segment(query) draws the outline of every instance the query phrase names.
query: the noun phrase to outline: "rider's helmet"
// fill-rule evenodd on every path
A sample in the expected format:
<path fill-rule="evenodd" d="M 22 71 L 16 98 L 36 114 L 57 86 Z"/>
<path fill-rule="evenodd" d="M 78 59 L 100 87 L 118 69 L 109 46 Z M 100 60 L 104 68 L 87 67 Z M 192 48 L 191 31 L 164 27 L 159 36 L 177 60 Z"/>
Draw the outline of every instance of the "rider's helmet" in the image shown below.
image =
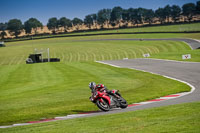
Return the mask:
<path fill-rule="evenodd" d="M 96 85 L 96 83 L 95 82 L 91 82 L 89 83 L 89 87 L 91 90 L 95 89 Z"/>
<path fill-rule="evenodd" d="M 97 90 L 100 91 L 106 87 L 102 84 L 97 84 L 99 85 L 96 85 Z"/>

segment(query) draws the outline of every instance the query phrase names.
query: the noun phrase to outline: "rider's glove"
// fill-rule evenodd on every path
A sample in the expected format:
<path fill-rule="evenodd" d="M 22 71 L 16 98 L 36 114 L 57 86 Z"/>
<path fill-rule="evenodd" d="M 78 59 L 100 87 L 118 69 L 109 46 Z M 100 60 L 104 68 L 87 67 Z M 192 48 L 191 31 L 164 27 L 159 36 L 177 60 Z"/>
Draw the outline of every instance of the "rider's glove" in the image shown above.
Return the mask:
<path fill-rule="evenodd" d="M 91 102 L 93 102 L 93 98 L 91 97 L 89 98 Z"/>

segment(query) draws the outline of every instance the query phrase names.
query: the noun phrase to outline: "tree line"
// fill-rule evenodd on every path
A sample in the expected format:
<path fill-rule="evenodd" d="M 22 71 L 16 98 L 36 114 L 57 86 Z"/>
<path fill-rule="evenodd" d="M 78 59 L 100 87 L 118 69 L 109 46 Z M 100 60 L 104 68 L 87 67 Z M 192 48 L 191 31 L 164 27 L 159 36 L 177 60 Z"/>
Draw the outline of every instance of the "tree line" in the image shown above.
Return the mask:
<path fill-rule="evenodd" d="M 134 8 L 124 9 L 119 6 L 115 7 L 111 9 L 102 9 L 97 12 L 98 13 L 90 14 L 85 16 L 84 21 L 79 18 L 75 18 L 71 20 L 65 17 L 58 19 L 55 17 L 49 19 L 47 25 L 48 29 L 52 31 L 54 33 L 61 27 L 63 27 L 66 33 L 70 28 L 74 27 L 77 29 L 75 30 L 80 30 L 80 26 L 84 24 L 84 25 L 90 29 L 93 25 L 97 30 L 97 25 L 99 25 L 102 29 L 106 25 L 108 29 L 110 27 L 108 26 L 119 27 L 128 27 L 129 22 L 130 23 L 137 26 L 140 24 L 148 23 L 150 25 L 156 22 L 157 21 L 161 23 L 161 24 L 168 23 L 169 23 L 171 18 L 171 22 L 175 22 L 173 23 L 179 22 L 181 16 L 183 17 L 185 22 L 189 22 L 192 21 L 193 16 L 198 15 L 200 15 L 200 1 L 198 1 L 194 4 L 195 3 L 187 3 L 180 7 L 177 5 L 171 5 L 173 6 L 167 5 L 163 8 L 159 8 L 156 10 L 141 8 Z M 4 23 L 0 23 L 0 31 L 2 31 L 0 35 L 3 40 L 6 35 L 5 29 L 6 30 L 8 30 L 10 34 L 15 36 L 16 38 L 23 31 L 21 30 L 25 30 L 26 34 L 31 34 L 33 29 L 36 35 L 38 28 L 43 28 L 43 26 L 41 22 L 35 18 L 30 18 L 22 24 L 21 20 L 17 19 L 12 19 L 8 21 L 10 22 Z"/>

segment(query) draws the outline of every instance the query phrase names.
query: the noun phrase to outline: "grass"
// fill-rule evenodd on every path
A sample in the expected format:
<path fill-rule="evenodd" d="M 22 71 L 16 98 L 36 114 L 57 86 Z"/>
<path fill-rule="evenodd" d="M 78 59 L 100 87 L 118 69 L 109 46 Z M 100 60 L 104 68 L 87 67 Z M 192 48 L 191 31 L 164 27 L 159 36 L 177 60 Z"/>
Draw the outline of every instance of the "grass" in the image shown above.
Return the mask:
<path fill-rule="evenodd" d="M 200 101 L 195 103 L 190 103 L 170 106 L 166 107 L 162 107 L 131 112 L 107 115 L 88 118 L 82 118 L 67 120 L 53 122 L 17 127 L 5 129 L 0 129 L 0 131 L 10 133 L 36 133 L 38 132 L 45 133 L 49 132 L 54 133 L 60 132 L 59 133 L 69 132 L 67 133 L 103 133 L 111 131 L 117 133 L 131 133 L 135 132 L 142 133 L 159 133 L 164 132 L 169 133 L 173 132 L 190 133 L 196 133 L 200 132 L 200 111 L 199 113 L 200 105 Z"/>
<path fill-rule="evenodd" d="M 0 57 L 0 65 L 4 65 L 25 64 L 25 61 L 29 54 L 33 52 L 35 48 L 39 49 L 50 48 L 50 53 L 51 57 L 55 57 L 60 58 L 62 62 L 75 62 L 84 61 L 107 60 L 116 60 L 126 58 L 141 58 L 143 54 L 148 53 L 152 55 L 167 52 L 174 52 L 179 51 L 190 50 L 190 47 L 182 42 L 170 41 L 90 41 L 84 40 L 86 41 L 80 41 L 68 40 L 68 38 L 55 38 L 57 39 L 52 39 L 38 40 L 30 41 L 16 42 L 8 43 L 6 47 L 0 49 L 1 56 Z M 194 55 L 193 58 L 198 58 L 198 56 Z"/>
<path fill-rule="evenodd" d="M 176 60 L 181 61 L 189 61 L 196 62 L 200 62 L 200 57 L 199 59 L 200 55 L 200 49 L 196 49 L 198 50 L 187 50 L 175 52 L 165 52 L 152 55 L 151 58 L 164 59 Z M 191 54 L 191 59 L 184 60 L 182 59 L 182 55 L 186 55 L 184 54 Z"/>
<path fill-rule="evenodd" d="M 0 125 L 4 125 L 13 123 L 26 122 L 32 120 L 37 120 L 41 118 L 48 118 L 87 111 L 97 110 L 97 107 L 92 104 L 89 100 L 90 92 L 88 88 L 88 84 L 90 81 L 101 82 L 105 84 L 108 88 L 119 89 L 128 102 L 129 103 L 138 102 L 178 92 L 189 91 L 191 87 L 173 80 L 166 80 L 166 78 L 160 76 L 156 76 L 151 74 L 127 69 L 113 68 L 113 67 L 97 63 L 89 62 L 74 62 L 72 63 L 51 63 L 28 65 L 22 65 L 0 66 L 0 73 L 1 77 L 0 84 L 0 104 L 1 102 L 0 111 Z"/>
<path fill-rule="evenodd" d="M 101 36 L 84 37 L 60 38 L 16 42 L 6 43 L 7 47 L 0 48 L 0 76 L 0 125 L 4 125 L 35 120 L 42 118 L 49 118 L 86 111 L 97 110 L 97 107 L 90 103 L 88 99 L 90 93 L 87 84 L 92 81 L 104 83 L 109 89 L 119 89 L 124 97 L 130 103 L 143 101 L 162 96 L 174 93 L 186 91 L 190 90 L 189 86 L 182 83 L 164 78 L 160 76 L 156 76 L 151 74 L 122 68 L 115 68 L 105 65 L 92 62 L 98 60 L 111 60 L 127 58 L 141 58 L 143 53 L 149 53 L 156 58 L 164 58 L 167 54 L 178 55 L 177 51 L 183 52 L 188 51 L 187 52 L 191 51 L 189 46 L 182 42 L 168 41 L 101 41 L 86 41 L 91 39 L 122 38 L 161 38 L 187 36 L 186 34 L 145 34 L 143 35 L 123 35 Z M 44 63 L 29 65 L 25 65 L 25 60 L 29 54 L 33 52 L 34 48 L 50 48 L 50 53 L 51 57 L 61 58 L 61 63 Z M 192 54 L 192 58 L 197 61 L 199 61 L 199 55 L 197 50 L 196 54 Z M 198 38 L 198 34 L 190 34 L 190 37 Z"/>
<path fill-rule="evenodd" d="M 40 49 L 50 48 L 50 53 L 51 57 L 55 57 L 60 58 L 62 62 L 90 61 L 101 60 L 114 60 L 126 58 L 143 58 L 142 54 L 146 53 L 150 53 L 153 58 L 159 58 L 166 59 L 166 58 L 178 60 L 182 60 L 181 57 L 182 54 L 188 54 L 188 53 L 192 54 L 192 59 L 186 61 L 199 61 L 199 50 L 192 50 L 186 45 L 182 42 L 170 41 L 96 41 L 94 39 L 101 39 L 105 36 L 94 36 L 92 37 L 88 37 L 84 38 L 84 41 L 81 41 L 82 38 L 59 38 L 39 40 L 27 41 L 7 43 L 7 47 L 0 48 L 1 57 L 0 55 L 0 65 L 4 65 L 25 64 L 25 61 L 29 54 L 33 52 L 35 48 Z M 117 36 L 113 35 L 106 38 L 128 38 L 132 36 Z M 142 35 L 143 38 L 154 37 L 151 35 Z M 135 36 L 132 35 L 134 38 L 141 37 L 141 35 Z M 86 41 L 88 40 L 94 40 L 94 41 Z"/>

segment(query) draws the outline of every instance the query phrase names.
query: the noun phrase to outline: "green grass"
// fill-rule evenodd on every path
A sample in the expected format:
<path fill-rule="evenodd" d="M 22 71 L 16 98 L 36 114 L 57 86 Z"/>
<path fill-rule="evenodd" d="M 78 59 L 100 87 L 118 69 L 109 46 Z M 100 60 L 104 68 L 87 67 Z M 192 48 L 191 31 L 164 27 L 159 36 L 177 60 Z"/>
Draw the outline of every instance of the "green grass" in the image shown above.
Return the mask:
<path fill-rule="evenodd" d="M 159 133 L 163 132 L 168 133 L 176 132 L 187 133 L 200 133 L 200 113 L 199 111 L 200 107 L 200 103 L 198 102 L 196 103 L 191 103 L 176 105 L 165 107 L 161 107 L 152 109 L 148 109 L 140 111 L 136 111 L 125 113 L 114 114 L 94 117 L 88 118 L 82 118 L 52 122 L 25 126 L 5 129 L 0 129 L 0 131 L 10 133 L 39 133 L 37 132 L 45 133 L 49 132 L 54 133 L 58 133 L 56 132 L 63 133 L 67 132 L 70 133 L 103 133 L 107 132 L 124 133 L 131 133 L 135 132 L 142 133 Z"/>
<path fill-rule="evenodd" d="M 151 58 L 164 59 L 176 60 L 181 61 L 187 61 L 196 62 L 200 62 L 200 49 L 196 49 L 198 50 L 187 50 L 175 52 L 165 52 L 157 54 L 152 55 Z M 182 55 L 186 55 L 184 54 L 191 54 L 191 59 L 187 59 L 185 60 L 182 59 Z"/>
<path fill-rule="evenodd" d="M 162 38 L 188 36 L 185 34 L 145 34 L 143 35 L 122 35 L 102 36 L 82 37 L 60 38 L 26 41 L 6 43 L 7 47 L 0 48 L 0 102 L 0 125 L 5 125 L 14 123 L 25 122 L 42 118 L 49 118 L 86 111 L 97 110 L 97 107 L 92 104 L 88 99 L 90 95 L 88 87 L 88 83 L 92 81 L 104 83 L 109 89 L 119 89 L 125 98 L 130 103 L 143 101 L 170 94 L 190 90 L 189 86 L 182 83 L 147 73 L 127 69 L 117 68 L 92 62 L 98 60 L 116 60 L 126 58 L 141 58 L 143 53 L 149 53 L 156 58 L 164 58 L 169 55 L 175 56 L 187 52 L 191 52 L 194 61 L 199 61 L 199 51 L 192 51 L 189 46 L 182 42 L 168 41 L 86 41 L 88 40 L 97 39 L 120 38 Z M 33 52 L 34 48 L 40 49 L 43 48 L 50 48 L 50 53 L 51 57 L 61 58 L 61 63 L 45 63 L 26 65 L 25 61 L 29 54 Z M 191 37 L 198 38 L 198 34 L 189 34 Z"/>
<path fill-rule="evenodd" d="M 16 42 L 8 43 L 6 47 L 0 49 L 1 56 L 0 59 L 0 111 L 0 125 L 22 122 L 26 122 L 30 120 L 37 120 L 44 117 L 48 118 L 86 111 L 97 110 L 97 107 L 90 103 L 88 99 L 90 95 L 88 84 L 91 81 L 99 82 L 103 83 L 111 89 L 119 89 L 122 93 L 129 103 L 144 101 L 150 99 L 178 92 L 189 91 L 190 89 L 187 85 L 155 75 L 127 69 L 114 68 L 109 66 L 92 62 L 96 60 L 116 60 L 126 58 L 141 58 L 143 53 L 149 53 L 153 56 L 157 56 L 162 57 L 163 54 L 168 53 L 175 53 L 178 51 L 191 51 L 189 46 L 182 42 L 168 41 L 87 41 L 85 40 L 96 39 L 96 35 L 95 37 L 87 37 L 83 39 L 86 41 L 81 41 L 82 38 L 59 38 L 39 40 Z M 44 63 L 29 65 L 25 65 L 25 60 L 30 53 L 35 49 L 33 48 L 50 48 L 50 53 L 51 57 L 61 58 L 61 63 Z M 198 57 L 198 53 L 196 56 L 192 55 L 196 60 Z M 116 38 L 116 36 L 109 36 L 111 37 Z M 101 38 L 104 36 L 98 36 Z"/>
<path fill-rule="evenodd" d="M 1 56 L 0 57 L 0 65 L 4 65 L 25 64 L 25 61 L 29 54 L 33 52 L 35 48 L 39 49 L 43 48 L 50 48 L 50 53 L 51 57 L 56 57 L 61 59 L 61 62 L 75 62 L 84 61 L 107 60 L 116 60 L 126 58 L 141 58 L 144 53 L 149 53 L 152 55 L 161 53 L 166 52 L 174 52 L 179 51 L 190 50 L 190 47 L 182 42 L 170 41 L 81 41 L 67 40 L 70 38 L 57 38 L 55 39 L 50 39 L 40 40 L 28 41 L 16 42 L 8 43 L 6 47 L 0 49 Z M 195 58 L 197 56 L 192 56 Z"/>
<path fill-rule="evenodd" d="M 74 62 L 72 63 L 51 63 L 28 65 L 22 65 L 0 66 L 0 73 L 1 77 L 0 84 L 0 104 L 1 102 L 0 111 L 0 125 L 30 121 L 31 120 L 37 120 L 41 118 L 48 118 L 87 111 L 97 110 L 97 107 L 92 104 L 89 100 L 90 92 L 88 88 L 88 83 L 92 81 L 104 83 L 109 89 L 119 89 L 124 97 L 127 99 L 128 103 L 131 103 L 143 101 L 162 96 L 178 92 L 189 91 L 191 87 L 173 80 L 168 80 L 164 77 L 152 75 L 152 74 L 126 69 L 116 68 L 98 63 L 86 62 Z"/>
<path fill-rule="evenodd" d="M 62 62 L 71 62 L 84 61 L 107 60 L 116 60 L 126 58 L 142 58 L 142 54 L 146 53 L 150 53 L 153 58 L 156 58 L 182 60 L 181 57 L 182 54 L 192 54 L 192 59 L 186 61 L 199 61 L 199 50 L 191 50 L 187 45 L 182 42 L 170 41 L 88 41 L 86 40 L 103 39 L 105 36 L 95 36 L 91 37 L 85 37 L 84 40 L 86 41 L 82 41 L 83 38 L 59 38 L 39 40 L 27 41 L 7 43 L 7 47 L 0 48 L 1 57 L 0 55 L 0 65 L 25 64 L 25 61 L 29 54 L 33 52 L 35 48 L 40 49 L 50 48 L 50 53 L 51 57 L 55 57 L 60 58 Z M 130 35 L 118 36 L 114 35 L 105 37 L 108 38 L 131 38 L 131 34 Z M 154 38 L 158 37 L 162 35 L 157 35 L 155 36 L 146 34 L 141 37 L 144 38 Z M 140 39 L 141 35 L 132 36 L 132 37 Z"/>

